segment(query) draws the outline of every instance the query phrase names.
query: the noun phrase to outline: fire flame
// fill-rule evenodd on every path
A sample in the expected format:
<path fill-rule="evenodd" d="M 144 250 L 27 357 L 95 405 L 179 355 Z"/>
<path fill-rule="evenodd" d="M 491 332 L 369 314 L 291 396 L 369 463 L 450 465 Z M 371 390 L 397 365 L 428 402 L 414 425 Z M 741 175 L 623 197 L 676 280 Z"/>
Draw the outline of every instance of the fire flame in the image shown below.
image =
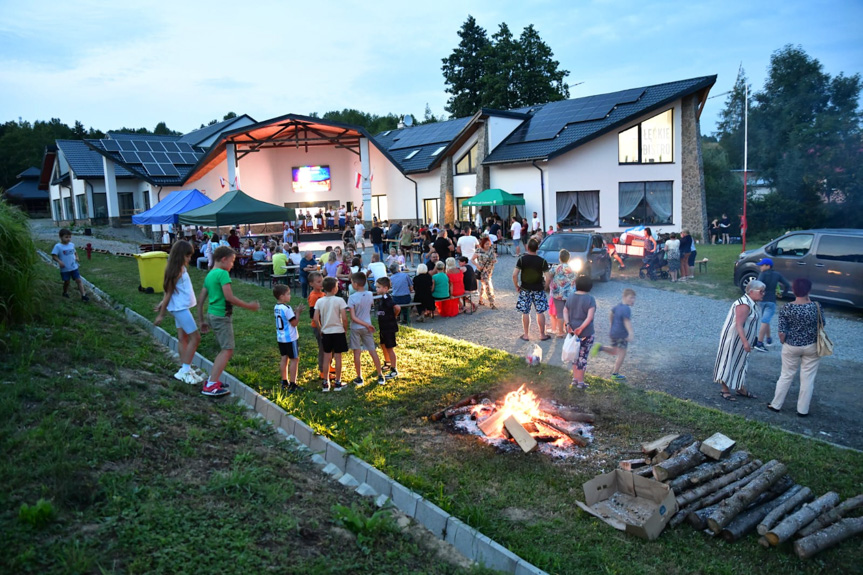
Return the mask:
<path fill-rule="evenodd" d="M 506 395 L 502 409 L 508 412 L 505 418 L 512 414 L 519 423 L 523 424 L 541 416 L 541 412 L 539 408 L 540 401 L 532 391 L 525 389 L 524 383 L 519 389 Z"/>

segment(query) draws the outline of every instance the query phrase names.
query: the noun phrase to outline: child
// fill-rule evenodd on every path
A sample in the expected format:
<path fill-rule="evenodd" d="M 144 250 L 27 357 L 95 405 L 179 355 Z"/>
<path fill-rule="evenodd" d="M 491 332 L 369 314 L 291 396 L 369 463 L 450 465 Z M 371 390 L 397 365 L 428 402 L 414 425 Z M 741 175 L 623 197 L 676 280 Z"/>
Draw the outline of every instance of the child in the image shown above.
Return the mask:
<path fill-rule="evenodd" d="M 371 310 L 374 298 L 371 293 L 366 290 L 367 278 L 363 272 L 355 272 L 350 278 L 355 292 L 348 297 L 347 308 L 351 318 L 350 337 L 350 348 L 353 352 L 355 369 L 357 376 L 352 382 L 358 387 L 364 385 L 361 368 L 361 354 L 362 350 L 368 351 L 374 363 L 378 376 L 377 383 L 383 385 L 385 381 L 382 371 L 380 359 L 377 353 L 373 335 L 375 329 L 371 322 Z"/>
<path fill-rule="evenodd" d="M 398 330 L 398 317 L 401 307 L 395 303 L 389 292 L 392 284 L 387 276 L 376 279 L 376 291 L 381 297 L 378 303 L 377 314 L 380 333 L 380 343 L 385 357 L 388 361 L 391 368 L 390 372 L 384 378 L 388 380 L 398 377 L 397 366 L 397 360 L 395 350 L 396 344 L 396 334 Z"/>
<path fill-rule="evenodd" d="M 391 247 L 389 250 L 389 254 L 385 261 L 386 267 L 389 269 L 393 263 L 397 264 L 400 269 L 404 266 L 405 260 L 403 255 L 398 255 L 395 247 Z"/>
<path fill-rule="evenodd" d="M 179 346 L 178 350 L 182 366 L 178 372 L 173 375 L 175 379 L 188 384 L 195 385 L 203 383 L 205 377 L 190 367 L 200 340 L 200 334 L 191 311 L 197 304 L 192 284 L 187 269 L 194 251 L 190 243 L 184 240 L 179 240 L 172 246 L 165 270 L 163 283 L 164 297 L 154 309 L 157 313 L 154 324 L 158 326 L 163 319 L 166 310 L 173 315 L 178 334 Z"/>
<path fill-rule="evenodd" d="M 296 311 L 289 306 L 291 296 L 289 287 L 282 284 L 276 284 L 273 288 L 273 294 L 277 302 L 274 309 L 277 333 L 277 341 L 281 356 L 280 371 L 282 389 L 288 393 L 292 393 L 298 389 L 297 381 L 298 363 L 298 333 L 297 326 L 299 322 L 298 314 L 302 311 L 302 305 L 298 305 Z"/>
<path fill-rule="evenodd" d="M 626 377 L 618 373 L 626 355 L 628 344 L 633 340 L 634 334 L 631 319 L 631 308 L 635 303 L 636 293 L 633 289 L 628 288 L 623 291 L 622 302 L 614 307 L 611 311 L 610 316 L 611 327 L 610 332 L 611 346 L 606 346 L 595 344 L 591 352 L 594 357 L 599 351 L 617 356 L 611 378 L 616 381 L 625 381 Z"/>
<path fill-rule="evenodd" d="M 71 279 L 75 280 L 83 302 L 89 302 L 89 298 L 86 294 L 79 270 L 79 260 L 76 251 L 75 246 L 71 241 L 72 234 L 70 230 L 64 228 L 59 231 L 60 242 L 55 245 L 52 251 L 52 259 L 59 265 L 62 281 L 64 282 L 62 296 L 68 298 L 70 297 L 68 291 Z"/>
<path fill-rule="evenodd" d="M 260 307 L 258 302 L 246 302 L 236 297 L 232 291 L 229 271 L 233 266 L 236 255 L 232 248 L 225 246 L 220 246 L 213 251 L 214 267 L 207 275 L 198 299 L 202 303 L 198 308 L 198 321 L 201 326 L 201 334 L 209 333 L 211 327 L 221 350 L 214 360 L 210 375 L 202 390 L 202 394 L 213 397 L 219 397 L 230 393 L 226 385 L 218 380 L 233 355 L 234 343 L 234 335 L 232 321 L 233 306 L 238 306 L 253 311 L 258 311 Z M 204 302 L 209 302 L 209 311 L 206 323 L 203 318 Z"/>
<path fill-rule="evenodd" d="M 585 389 L 589 386 L 584 381 L 584 376 L 588 355 L 594 345 L 594 330 L 593 321 L 596 309 L 595 299 L 589 294 L 593 285 L 590 277 L 583 276 L 576 279 L 576 291 L 566 301 L 564 312 L 564 320 L 568 333 L 576 335 L 580 338 L 580 347 L 578 356 L 573 364 L 573 377 L 570 387 L 575 387 L 579 389 Z"/>
<path fill-rule="evenodd" d="M 320 325 L 315 319 L 315 305 L 319 299 L 326 295 L 322 289 L 323 278 L 323 274 L 318 271 L 308 273 L 308 284 L 310 291 L 308 298 L 309 314 L 311 318 L 311 326 L 317 342 L 318 348 L 318 367 L 321 380 L 326 381 L 327 377 L 324 365 L 324 354 L 321 342 L 321 334 Z M 327 371 L 333 371 L 328 369 Z"/>
<path fill-rule="evenodd" d="M 321 343 L 324 353 L 324 365 L 328 367 L 331 361 L 335 357 L 335 379 L 331 379 L 328 374 L 322 385 L 322 392 L 339 391 L 345 386 L 341 381 L 341 373 L 342 367 L 341 354 L 348 351 L 347 341 L 345 335 L 347 328 L 346 304 L 344 300 L 336 296 L 338 285 L 336 278 L 328 277 L 323 279 L 322 286 L 325 295 L 315 303 L 314 321 L 320 326 L 321 334 Z"/>

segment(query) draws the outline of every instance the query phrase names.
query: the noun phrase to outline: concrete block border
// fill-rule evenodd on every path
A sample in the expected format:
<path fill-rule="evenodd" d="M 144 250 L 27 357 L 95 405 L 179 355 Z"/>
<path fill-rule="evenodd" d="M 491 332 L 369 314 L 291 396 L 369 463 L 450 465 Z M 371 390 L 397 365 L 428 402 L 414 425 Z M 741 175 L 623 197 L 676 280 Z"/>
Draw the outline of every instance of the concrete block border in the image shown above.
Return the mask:
<path fill-rule="evenodd" d="M 234 399 L 266 420 L 290 441 L 296 441 L 300 449 L 319 455 L 314 461 L 322 470 L 344 486 L 364 496 L 373 498 L 380 505 L 391 504 L 427 528 L 437 537 L 451 544 L 468 559 L 500 571 L 517 575 L 546 575 L 543 571 L 522 559 L 504 547 L 399 483 L 361 459 L 349 454 L 343 447 L 325 437 L 315 434 L 312 428 L 260 394 L 226 371 L 222 380 L 229 384 Z M 157 341 L 176 352 L 179 341 L 167 332 L 133 310 L 118 303 L 110 296 L 82 276 L 83 282 L 91 292 L 122 313 L 129 322 L 139 325 Z M 211 361 L 196 352 L 193 364 L 208 372 L 212 367 Z M 39 249 L 39 254 L 46 262 L 51 263 L 50 257 Z"/>

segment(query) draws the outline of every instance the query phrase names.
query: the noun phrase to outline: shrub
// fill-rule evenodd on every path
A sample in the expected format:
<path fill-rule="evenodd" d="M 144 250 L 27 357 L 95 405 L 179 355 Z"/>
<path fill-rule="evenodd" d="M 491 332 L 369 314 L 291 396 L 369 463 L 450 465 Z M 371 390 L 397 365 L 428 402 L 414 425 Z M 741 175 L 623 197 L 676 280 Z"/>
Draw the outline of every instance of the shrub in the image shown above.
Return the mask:
<path fill-rule="evenodd" d="M 30 232 L 27 216 L 18 208 L 0 199 L 0 278 L 4 278 L 0 283 L 0 330 L 4 330 L 10 325 L 27 321 L 33 318 L 38 311 L 39 297 L 37 261 L 38 257 Z"/>
<path fill-rule="evenodd" d="M 43 499 L 39 499 L 36 504 L 31 506 L 26 503 L 22 503 L 19 509 L 19 519 L 23 522 L 31 525 L 35 527 L 39 527 L 43 526 L 52 520 L 55 514 L 54 508 L 50 501 Z"/>

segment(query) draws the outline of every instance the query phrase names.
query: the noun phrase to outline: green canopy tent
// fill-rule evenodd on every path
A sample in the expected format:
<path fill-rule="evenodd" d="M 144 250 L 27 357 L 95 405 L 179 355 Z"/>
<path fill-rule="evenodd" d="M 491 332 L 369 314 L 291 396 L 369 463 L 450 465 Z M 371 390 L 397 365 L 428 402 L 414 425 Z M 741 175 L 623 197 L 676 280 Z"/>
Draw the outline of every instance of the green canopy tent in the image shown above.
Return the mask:
<path fill-rule="evenodd" d="M 472 198 L 465 200 L 461 205 L 468 206 L 498 206 L 521 205 L 525 205 L 525 200 L 521 197 L 510 194 L 501 189 L 487 189 Z"/>
<path fill-rule="evenodd" d="M 286 208 L 254 199 L 240 190 L 226 193 L 212 203 L 179 215 L 179 223 L 189 225 L 199 225 L 215 227 L 245 224 L 292 221 L 296 219 L 296 214 L 294 208 Z"/>

